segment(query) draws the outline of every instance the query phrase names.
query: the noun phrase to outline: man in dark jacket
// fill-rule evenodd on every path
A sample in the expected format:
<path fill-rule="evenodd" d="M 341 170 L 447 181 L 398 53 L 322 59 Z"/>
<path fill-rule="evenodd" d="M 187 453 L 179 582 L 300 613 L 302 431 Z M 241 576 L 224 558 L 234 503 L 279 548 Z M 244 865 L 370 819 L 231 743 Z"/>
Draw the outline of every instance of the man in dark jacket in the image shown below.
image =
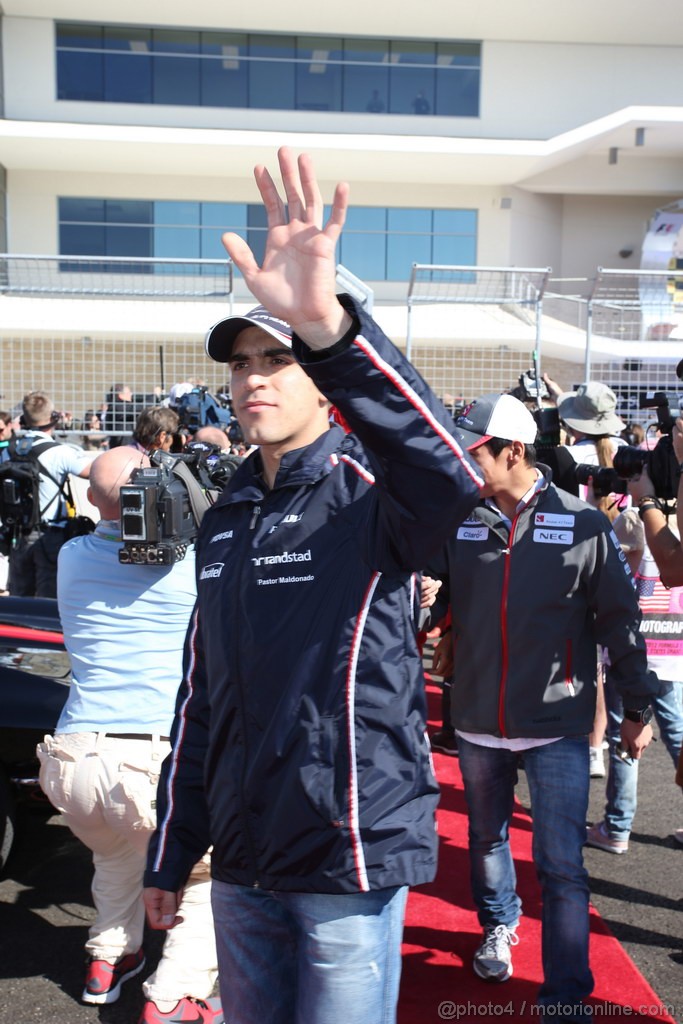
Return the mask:
<path fill-rule="evenodd" d="M 472 889 L 484 935 L 474 958 L 474 971 L 485 980 L 504 982 L 512 975 L 511 948 L 519 942 L 516 932 L 521 910 L 508 836 L 520 751 L 523 755 L 533 812 L 533 854 L 543 893 L 543 979 L 538 1002 L 551 1015 L 565 1021 L 582 1020 L 593 983 L 588 961 L 589 891 L 581 854 L 586 835 L 589 776 L 588 738 L 596 708 L 596 644 L 605 645 L 626 709 L 621 738 L 625 755 L 638 758 L 651 740 L 649 700 L 660 689 L 656 676 L 648 671 L 644 643 L 639 632 L 640 614 L 628 567 L 605 515 L 553 485 L 547 467 L 535 465 L 536 424 L 530 412 L 511 395 L 487 395 L 474 402 L 455 423 L 484 477 L 483 500 L 449 540 L 443 601 L 450 599 L 453 629 L 436 650 L 434 670 L 452 678 L 451 704 L 468 807 Z"/>
<path fill-rule="evenodd" d="M 243 1024 L 291 1024 L 296 1021 L 386 1024 L 394 1019 L 400 969 L 400 945 L 407 886 L 433 878 L 436 854 L 434 812 L 438 795 L 426 739 L 423 675 L 416 640 L 420 568 L 474 506 L 482 479 L 451 434 L 452 420 L 418 374 L 351 298 L 336 298 L 334 248 L 346 215 L 347 187 L 337 186 L 330 219 L 321 231 L 322 202 L 309 158 L 279 151 L 289 221 L 269 172 L 257 167 L 255 175 L 268 213 L 269 233 L 262 269 L 240 238 L 225 235 L 225 245 L 262 307 L 217 323 L 206 339 L 210 357 L 230 364 L 232 402 L 247 442 L 260 448 L 244 462 L 202 524 L 197 549 L 198 601 L 187 644 L 185 676 L 178 700 L 172 752 L 159 788 L 157 833 L 151 843 L 146 880 L 148 916 L 155 927 L 169 927 L 175 919 L 179 889 L 199 853 L 212 844 L 213 902 L 225 1018 Z M 339 408 L 353 433 L 329 425 L 329 401 Z"/>

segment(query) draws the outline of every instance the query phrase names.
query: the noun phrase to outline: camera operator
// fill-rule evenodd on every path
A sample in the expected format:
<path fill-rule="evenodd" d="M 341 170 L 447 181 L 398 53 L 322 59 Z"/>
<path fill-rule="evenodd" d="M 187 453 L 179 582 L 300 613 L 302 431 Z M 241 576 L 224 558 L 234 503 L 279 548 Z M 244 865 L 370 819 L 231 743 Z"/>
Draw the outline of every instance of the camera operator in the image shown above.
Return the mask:
<path fill-rule="evenodd" d="M 144 968 L 142 880 L 149 837 L 154 829 L 157 783 L 163 761 L 171 749 L 169 739 L 177 691 L 181 679 L 183 642 L 196 594 L 194 545 L 183 560 L 170 565 L 121 564 L 120 491 L 135 471 L 150 461 L 128 445 L 101 454 L 93 464 L 88 497 L 102 515 L 93 534 L 76 538 L 61 548 L 58 567 L 58 601 L 65 642 L 72 664 L 72 685 L 54 737 L 48 736 L 38 748 L 41 787 L 76 836 L 93 851 L 94 871 L 92 891 L 96 914 L 85 946 L 88 960 L 82 1001 L 89 1004 L 107 1004 L 118 1000 L 122 984 Z M 208 1001 L 217 973 L 210 898 L 209 856 L 193 865 L 179 910 L 182 921 L 167 937 L 158 970 L 142 986 L 147 1001 L 139 1024 L 188 1021 L 216 1024 L 223 1019 L 215 1000 Z"/>
<path fill-rule="evenodd" d="M 180 437 L 180 419 L 178 413 L 171 408 L 160 406 L 151 406 L 142 410 L 138 416 L 133 434 L 133 446 L 146 453 L 159 449 L 165 451 L 181 451 L 185 440 Z"/>

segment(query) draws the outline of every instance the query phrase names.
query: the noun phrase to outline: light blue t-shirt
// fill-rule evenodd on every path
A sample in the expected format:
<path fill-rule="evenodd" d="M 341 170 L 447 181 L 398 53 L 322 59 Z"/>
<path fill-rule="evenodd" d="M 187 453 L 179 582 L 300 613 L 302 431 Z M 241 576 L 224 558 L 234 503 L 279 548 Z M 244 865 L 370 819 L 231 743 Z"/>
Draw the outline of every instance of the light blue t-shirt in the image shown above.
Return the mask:
<path fill-rule="evenodd" d="M 87 465 L 97 456 L 97 452 L 85 451 L 77 446 L 66 443 L 55 443 L 37 456 L 37 461 L 51 476 L 41 475 L 39 486 L 39 501 L 42 522 L 63 524 L 66 519 L 66 506 L 59 486 L 64 484 L 70 474 L 79 476 Z M 51 435 L 40 431 L 30 430 L 23 435 L 36 447 L 47 441 L 54 441 Z"/>
<path fill-rule="evenodd" d="M 55 731 L 65 733 L 96 731 L 169 735 L 174 713 L 176 694 L 181 681 L 183 645 L 196 594 L 194 546 L 190 547 L 184 559 L 171 566 L 128 565 L 119 563 L 120 535 L 119 524 L 102 520 L 92 534 L 72 539 L 61 548 L 58 562 L 57 595 L 66 648 L 72 663 L 72 682 L 68 699 Z"/>

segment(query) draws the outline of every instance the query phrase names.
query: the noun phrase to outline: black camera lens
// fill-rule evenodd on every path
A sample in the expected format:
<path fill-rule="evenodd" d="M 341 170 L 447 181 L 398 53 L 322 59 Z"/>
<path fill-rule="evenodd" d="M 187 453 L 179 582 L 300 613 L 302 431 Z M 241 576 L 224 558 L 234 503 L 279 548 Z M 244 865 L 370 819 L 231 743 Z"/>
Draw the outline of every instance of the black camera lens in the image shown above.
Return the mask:
<path fill-rule="evenodd" d="M 613 458 L 614 469 L 620 478 L 628 480 L 641 474 L 648 461 L 649 451 L 628 445 L 625 445 L 618 448 Z"/>

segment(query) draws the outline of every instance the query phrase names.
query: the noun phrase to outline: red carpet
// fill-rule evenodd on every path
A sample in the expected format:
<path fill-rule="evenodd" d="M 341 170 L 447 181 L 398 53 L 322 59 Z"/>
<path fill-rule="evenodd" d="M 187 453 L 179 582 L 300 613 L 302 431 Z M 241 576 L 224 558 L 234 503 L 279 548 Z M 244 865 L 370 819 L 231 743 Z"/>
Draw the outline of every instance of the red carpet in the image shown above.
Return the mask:
<path fill-rule="evenodd" d="M 415 889 L 409 896 L 403 951 L 403 968 L 398 1018 L 399 1024 L 426 1024 L 446 1020 L 484 1024 L 496 1021 L 536 1021 L 535 998 L 542 979 L 540 945 L 540 893 L 531 856 L 531 820 L 519 805 L 513 821 L 512 844 L 524 914 L 518 932 L 521 943 L 513 951 L 514 975 L 507 983 L 498 985 L 484 982 L 475 975 L 470 964 L 481 933 L 470 894 L 466 812 L 457 758 L 434 754 L 435 768 L 443 789 L 437 821 L 441 838 L 439 870 L 435 883 Z M 603 1020 L 653 1020 L 674 1024 L 658 998 L 594 909 L 591 918 L 591 967 L 596 981 L 592 1000 L 595 1024 Z M 430 712 L 438 713 L 439 689 L 428 683 Z"/>

